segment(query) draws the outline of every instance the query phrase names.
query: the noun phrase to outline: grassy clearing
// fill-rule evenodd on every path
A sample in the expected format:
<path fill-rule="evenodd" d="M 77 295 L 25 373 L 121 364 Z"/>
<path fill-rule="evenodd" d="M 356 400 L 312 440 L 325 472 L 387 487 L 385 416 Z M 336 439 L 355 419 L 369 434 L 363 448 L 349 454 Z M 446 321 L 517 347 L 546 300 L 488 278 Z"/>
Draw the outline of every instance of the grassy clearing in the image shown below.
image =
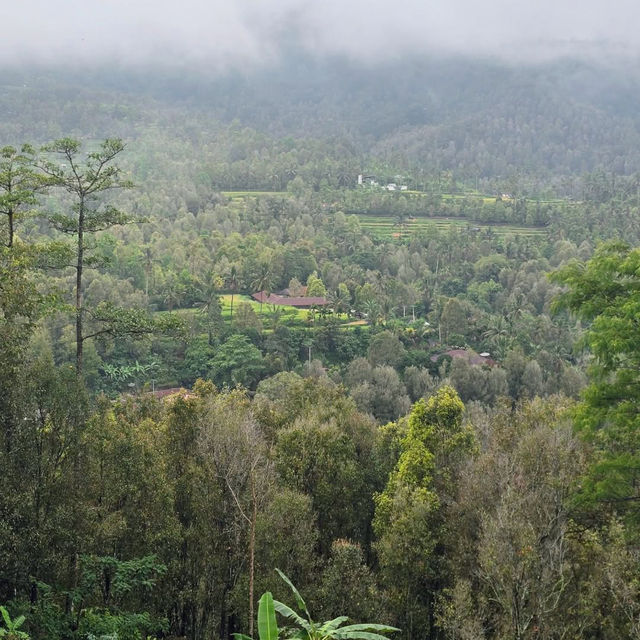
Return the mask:
<path fill-rule="evenodd" d="M 263 323 L 263 333 L 270 333 L 275 320 L 279 324 L 291 327 L 300 327 L 321 326 L 326 320 L 316 311 L 314 320 L 310 320 L 310 310 L 287 306 L 276 306 L 264 303 L 260 309 L 261 304 L 249 296 L 242 294 L 234 294 L 233 299 L 234 316 L 240 303 L 245 303 L 250 305 Z M 369 328 L 365 320 L 355 320 L 345 314 L 328 314 L 325 319 L 333 318 L 338 320 L 342 328 L 351 329 L 357 326 Z M 186 321 L 204 312 L 199 308 L 179 308 L 170 312 L 166 310 L 155 312 L 159 315 L 164 315 L 172 313 L 181 317 Z M 221 294 L 220 298 L 222 310 L 222 318 L 228 323 L 231 319 L 231 294 Z"/>
<path fill-rule="evenodd" d="M 247 295 L 236 294 L 233 298 L 234 312 L 236 311 L 240 303 L 248 303 L 259 317 L 264 320 L 273 316 L 274 312 L 274 306 L 267 304 L 262 304 L 262 310 L 260 303 Z M 275 309 L 280 312 L 282 321 L 286 324 L 297 324 L 306 323 L 308 314 L 308 310 L 294 307 L 282 306 L 277 306 Z M 231 294 L 225 294 L 220 296 L 223 318 L 229 319 L 231 312 Z"/>

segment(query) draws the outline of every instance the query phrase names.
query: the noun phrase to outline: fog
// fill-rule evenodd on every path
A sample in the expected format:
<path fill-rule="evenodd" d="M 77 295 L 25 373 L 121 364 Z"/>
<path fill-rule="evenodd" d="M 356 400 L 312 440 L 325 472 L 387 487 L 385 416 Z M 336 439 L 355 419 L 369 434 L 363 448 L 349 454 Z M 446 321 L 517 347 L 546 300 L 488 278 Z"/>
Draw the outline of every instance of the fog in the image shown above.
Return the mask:
<path fill-rule="evenodd" d="M 540 0 L 525 2 L 521 0 L 401 0 L 392 4 L 375 0 L 324 0 L 312 3 L 299 0 L 61 0 L 0 0 L 0 14 L 3 36 L 0 42 L 0 64 L 49 63 L 71 66 L 116 63 L 120 65 L 201 65 L 214 71 L 273 63 L 295 50 L 314 56 L 341 55 L 365 65 L 412 55 L 433 54 L 485 56 L 520 62 L 544 60 L 560 56 L 637 56 L 640 52 L 640 4 L 635 0 L 594 1 Z"/>

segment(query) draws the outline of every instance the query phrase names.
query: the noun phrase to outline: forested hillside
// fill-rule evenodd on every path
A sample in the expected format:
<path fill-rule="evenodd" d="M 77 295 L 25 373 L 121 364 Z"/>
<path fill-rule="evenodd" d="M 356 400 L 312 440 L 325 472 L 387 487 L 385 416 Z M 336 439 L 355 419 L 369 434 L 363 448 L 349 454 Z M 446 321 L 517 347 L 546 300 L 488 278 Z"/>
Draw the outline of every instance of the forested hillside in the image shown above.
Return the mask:
<path fill-rule="evenodd" d="M 304 596 L 316 621 L 348 616 L 353 623 L 382 623 L 391 639 L 634 638 L 640 628 L 637 489 L 637 329 L 640 198 L 639 114 L 640 79 L 634 71 L 568 60 L 525 66 L 437 58 L 377 66 L 300 57 L 297 63 L 221 77 L 195 69 L 178 74 L 105 68 L 86 72 L 27 67 L 6 70 L 0 87 L 0 590 L 5 633 L 37 639 L 229 638 L 233 632 L 253 635 L 259 597 L 265 590 L 290 603 L 292 592 L 274 570 L 283 570 Z M 359 639 L 336 627 L 327 626 L 335 640 Z"/>
<path fill-rule="evenodd" d="M 513 175 L 540 175 L 550 181 L 555 177 L 606 169 L 622 175 L 638 171 L 638 112 L 633 106 L 640 96 L 640 78 L 634 68 L 567 60 L 524 66 L 461 59 L 405 60 L 401 63 L 360 64 L 339 58 L 319 61 L 299 56 L 298 62 L 222 76 L 196 69 L 191 72 L 126 71 L 112 68 L 78 72 L 41 69 L 7 70 L 3 75 L 2 109 L 11 116 L 3 120 L 3 139 L 8 142 L 56 138 L 64 135 L 131 138 L 148 124 L 166 128 L 179 121 L 182 135 L 201 142 L 214 135 L 219 127 L 233 122 L 274 139 L 319 139 L 344 145 L 339 155 L 349 152 L 359 159 L 376 160 L 408 172 L 448 170 L 470 179 Z"/>

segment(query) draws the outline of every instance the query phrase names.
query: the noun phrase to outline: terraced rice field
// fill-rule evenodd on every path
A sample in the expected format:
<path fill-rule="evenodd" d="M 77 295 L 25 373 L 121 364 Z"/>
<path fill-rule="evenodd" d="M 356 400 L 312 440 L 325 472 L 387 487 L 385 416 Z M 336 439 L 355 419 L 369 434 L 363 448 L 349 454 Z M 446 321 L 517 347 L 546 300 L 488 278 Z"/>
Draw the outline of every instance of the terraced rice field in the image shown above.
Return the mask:
<path fill-rule="evenodd" d="M 233 200 L 239 199 L 243 199 L 249 197 L 283 197 L 291 195 L 285 191 L 224 191 L 220 193 L 224 196 L 230 198 Z"/>
<path fill-rule="evenodd" d="M 530 227 L 507 224 L 488 224 L 460 218 L 430 217 L 407 218 L 404 225 L 398 225 L 396 216 L 370 215 L 357 215 L 362 229 L 381 239 L 404 238 L 416 233 L 433 229 L 444 231 L 452 228 L 461 229 L 467 229 L 471 232 L 480 232 L 489 230 L 496 235 L 514 234 L 528 236 L 542 236 L 547 233 L 547 229 L 543 227 Z"/>

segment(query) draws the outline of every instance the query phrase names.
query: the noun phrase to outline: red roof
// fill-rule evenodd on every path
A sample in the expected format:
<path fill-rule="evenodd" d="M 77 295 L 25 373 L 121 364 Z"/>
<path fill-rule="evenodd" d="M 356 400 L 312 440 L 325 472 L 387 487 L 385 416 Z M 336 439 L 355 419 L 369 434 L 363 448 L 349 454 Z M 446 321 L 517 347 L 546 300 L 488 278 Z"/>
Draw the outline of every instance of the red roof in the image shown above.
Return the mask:
<path fill-rule="evenodd" d="M 324 306 L 328 304 L 328 301 L 323 297 L 294 297 L 282 296 L 274 294 L 268 294 L 264 291 L 252 294 L 253 298 L 259 302 L 269 304 L 280 306 L 308 307 L 313 306 Z"/>

